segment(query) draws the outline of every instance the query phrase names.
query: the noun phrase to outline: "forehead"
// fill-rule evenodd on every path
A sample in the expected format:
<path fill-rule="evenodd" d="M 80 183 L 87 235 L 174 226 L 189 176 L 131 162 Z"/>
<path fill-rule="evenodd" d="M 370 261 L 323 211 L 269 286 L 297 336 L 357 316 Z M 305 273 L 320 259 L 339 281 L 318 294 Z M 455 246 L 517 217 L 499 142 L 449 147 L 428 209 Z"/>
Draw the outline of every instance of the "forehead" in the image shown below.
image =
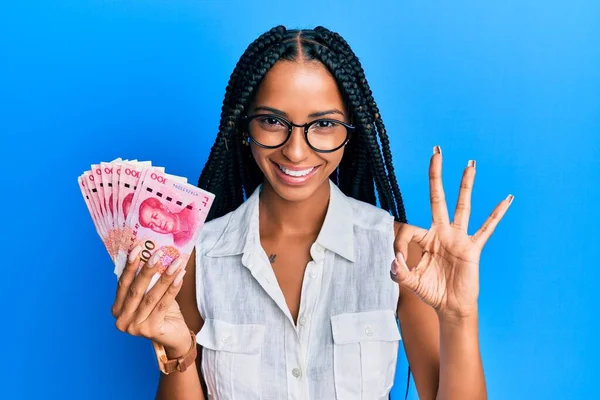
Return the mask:
<path fill-rule="evenodd" d="M 291 61 L 283 60 L 277 62 L 268 72 L 259 87 L 254 100 L 254 106 L 266 106 L 276 108 L 285 112 L 291 117 L 301 117 L 322 110 L 335 108 L 344 111 L 344 103 L 335 80 L 326 67 L 318 61 Z"/>

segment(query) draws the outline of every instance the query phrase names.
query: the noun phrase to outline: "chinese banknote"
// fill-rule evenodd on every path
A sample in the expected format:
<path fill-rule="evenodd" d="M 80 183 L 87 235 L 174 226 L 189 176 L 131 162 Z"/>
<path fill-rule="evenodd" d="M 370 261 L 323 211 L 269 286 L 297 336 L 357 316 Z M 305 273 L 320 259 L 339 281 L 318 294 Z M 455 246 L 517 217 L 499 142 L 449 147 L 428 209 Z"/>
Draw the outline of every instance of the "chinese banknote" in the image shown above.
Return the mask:
<path fill-rule="evenodd" d="M 139 243 L 142 247 L 141 257 L 142 263 L 148 260 L 157 250 L 163 250 L 158 270 L 148 288 L 148 291 L 173 259 L 182 258 L 186 264 L 215 196 L 214 195 L 187 183 L 187 179 L 165 173 L 164 168 L 152 166 L 150 162 L 129 161 L 118 159 L 111 162 L 103 162 L 93 165 L 77 179 L 86 205 L 94 223 L 95 227 L 115 265 L 114 272 L 119 277 L 125 266 L 129 252 Z"/>

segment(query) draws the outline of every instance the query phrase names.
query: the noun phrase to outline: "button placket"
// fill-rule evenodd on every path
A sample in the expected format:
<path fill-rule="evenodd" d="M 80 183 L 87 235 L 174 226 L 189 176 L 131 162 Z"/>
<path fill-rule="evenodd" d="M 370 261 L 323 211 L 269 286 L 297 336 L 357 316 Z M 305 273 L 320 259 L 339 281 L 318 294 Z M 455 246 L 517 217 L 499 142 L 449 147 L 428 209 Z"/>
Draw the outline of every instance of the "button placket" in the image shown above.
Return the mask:
<path fill-rule="evenodd" d="M 299 346 L 297 363 L 288 363 L 289 372 L 293 378 L 289 380 L 290 388 L 295 387 L 300 390 L 297 395 L 289 398 L 299 399 L 304 397 L 296 397 L 306 395 L 308 388 L 308 380 L 304 378 L 306 371 L 303 367 L 306 367 L 306 363 L 311 340 L 310 336 L 312 321 L 322 285 L 320 280 L 323 263 L 325 256 L 324 249 L 312 244 L 310 252 L 312 259 L 306 264 L 305 278 L 303 282 L 301 301 L 296 327 L 297 338 Z"/>
<path fill-rule="evenodd" d="M 310 261 L 307 266 L 308 270 L 308 274 L 309 278 L 313 279 L 316 278 L 317 274 L 316 269 L 317 268 L 316 265 L 317 265 L 315 261 Z"/>
<path fill-rule="evenodd" d="M 292 399 L 303 399 L 306 392 L 308 381 L 304 377 L 305 359 L 303 346 L 298 336 L 298 331 L 290 326 L 286 324 L 285 332 L 286 336 L 285 345 L 286 370 L 285 372 L 288 377 L 287 382 L 288 395 L 287 398 Z"/>

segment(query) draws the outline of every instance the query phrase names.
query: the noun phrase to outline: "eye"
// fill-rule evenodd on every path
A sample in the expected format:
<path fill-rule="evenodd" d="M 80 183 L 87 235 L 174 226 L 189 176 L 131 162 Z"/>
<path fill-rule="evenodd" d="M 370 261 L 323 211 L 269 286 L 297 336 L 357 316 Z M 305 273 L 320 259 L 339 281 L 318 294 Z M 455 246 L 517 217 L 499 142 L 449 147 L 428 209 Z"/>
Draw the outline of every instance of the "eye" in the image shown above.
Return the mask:
<path fill-rule="evenodd" d="M 328 129 L 337 127 L 339 124 L 333 121 L 327 120 L 319 120 L 315 123 L 315 127 L 319 129 Z"/>
<path fill-rule="evenodd" d="M 281 121 L 277 118 L 273 117 L 264 117 L 262 118 L 258 118 L 259 122 L 262 124 L 269 126 L 283 125 Z"/>

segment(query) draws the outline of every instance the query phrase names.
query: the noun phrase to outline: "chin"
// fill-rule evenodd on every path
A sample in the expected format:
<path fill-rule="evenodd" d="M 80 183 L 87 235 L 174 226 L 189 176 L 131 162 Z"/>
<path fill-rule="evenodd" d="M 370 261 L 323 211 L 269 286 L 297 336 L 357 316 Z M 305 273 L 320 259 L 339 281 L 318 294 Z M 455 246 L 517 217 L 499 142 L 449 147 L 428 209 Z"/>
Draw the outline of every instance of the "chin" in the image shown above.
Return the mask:
<path fill-rule="evenodd" d="M 269 182 L 277 194 L 282 198 L 287 201 L 292 202 L 300 202 L 308 199 L 315 193 L 318 186 L 312 185 L 306 187 L 298 188 L 292 188 L 282 185 L 278 183 L 274 183 L 270 181 Z"/>

